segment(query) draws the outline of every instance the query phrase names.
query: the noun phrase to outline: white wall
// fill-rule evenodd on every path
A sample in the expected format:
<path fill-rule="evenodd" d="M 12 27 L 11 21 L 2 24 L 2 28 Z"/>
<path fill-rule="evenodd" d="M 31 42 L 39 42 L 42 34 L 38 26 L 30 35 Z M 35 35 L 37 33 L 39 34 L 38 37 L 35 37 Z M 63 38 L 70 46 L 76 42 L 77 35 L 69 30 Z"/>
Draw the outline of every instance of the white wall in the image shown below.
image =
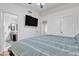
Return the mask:
<path fill-rule="evenodd" d="M 41 17 L 42 20 L 41 21 L 41 24 L 43 20 L 45 20 L 49 23 L 47 23 L 47 29 L 48 27 L 47 32 L 47 34 L 60 35 L 69 36 L 73 36 L 77 34 L 78 32 L 79 34 L 79 7 L 75 7 L 71 8 L 67 8 L 64 10 L 58 11 L 59 10 L 61 9 L 58 9 L 57 11 L 53 12 L 53 8 L 50 13 L 50 10 L 48 14 L 48 11 L 46 15 L 46 13 L 42 15 L 44 16 Z M 61 31 L 64 31 L 66 33 L 62 33 L 61 35 Z M 79 6 L 79 5 L 78 4 L 78 6 Z M 42 25 L 41 26 L 42 28 Z M 41 30 L 42 30 L 42 29 L 41 28 Z"/>
<path fill-rule="evenodd" d="M 31 9 L 26 9 L 28 8 L 26 7 L 27 8 L 23 7 L 19 6 L 20 5 L 12 4 L 0 4 L 0 9 L 7 12 L 12 13 L 18 16 L 18 32 L 19 36 L 18 34 L 19 41 L 21 39 L 28 38 L 34 36 L 36 36 L 40 34 L 40 26 L 39 24 L 37 28 L 33 27 L 24 26 L 25 19 L 25 15 L 27 15 L 28 14 L 33 16 L 34 17 L 38 18 L 39 22 L 40 25 L 40 18 L 38 17 L 40 17 L 38 13 L 36 11 L 31 10 L 33 12 L 31 13 L 33 14 L 27 13 L 29 12 L 27 11 Z"/>
<path fill-rule="evenodd" d="M 1 30 L 1 11 L 0 13 L 0 32 Z M 1 33 L 0 36 L 0 52 L 1 50 L 1 41 L 2 37 L 1 39 Z"/>
<path fill-rule="evenodd" d="M 18 19 L 17 19 L 17 22 L 18 22 L 18 40 L 25 39 L 25 38 L 33 37 L 33 36 L 37 36 L 40 35 L 40 17 L 39 14 L 36 11 L 33 10 L 31 10 L 32 11 L 32 14 L 28 13 L 28 10 L 30 10 L 30 9 L 28 9 L 27 7 L 26 8 L 22 6 L 16 4 L 0 4 L 0 9 L 1 11 L 0 12 L 6 12 L 6 13 L 10 13 L 15 15 L 17 15 Z M 34 27 L 25 26 L 24 24 L 25 24 L 25 15 L 32 15 L 34 17 L 38 18 L 38 27 L 36 28 Z M 2 20 L 0 19 L 0 50 L 3 50 L 3 47 L 4 47 L 4 37 L 3 36 L 5 35 L 3 34 L 4 32 L 3 33 L 4 29 L 2 25 L 3 25 L 4 22 L 3 21 L 5 21 L 3 19 Z M 0 16 L 0 17 L 2 17 Z M 0 14 L 1 15 L 1 14 Z M 3 21 L 2 20 L 3 20 Z M 2 31 L 3 30 L 3 31 Z"/>

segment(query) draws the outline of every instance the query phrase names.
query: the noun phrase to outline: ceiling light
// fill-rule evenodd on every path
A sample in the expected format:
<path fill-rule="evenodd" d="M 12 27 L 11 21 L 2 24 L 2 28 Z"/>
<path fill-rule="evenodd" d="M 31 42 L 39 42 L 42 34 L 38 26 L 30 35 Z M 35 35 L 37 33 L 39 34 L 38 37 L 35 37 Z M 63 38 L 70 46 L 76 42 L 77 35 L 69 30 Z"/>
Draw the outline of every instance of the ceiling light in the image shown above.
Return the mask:
<path fill-rule="evenodd" d="M 44 5 L 44 4 L 45 3 L 37 3 L 37 5 L 41 7 L 42 9 Z"/>
<path fill-rule="evenodd" d="M 40 5 L 40 4 L 44 5 L 45 3 L 36 3 L 39 7 Z"/>

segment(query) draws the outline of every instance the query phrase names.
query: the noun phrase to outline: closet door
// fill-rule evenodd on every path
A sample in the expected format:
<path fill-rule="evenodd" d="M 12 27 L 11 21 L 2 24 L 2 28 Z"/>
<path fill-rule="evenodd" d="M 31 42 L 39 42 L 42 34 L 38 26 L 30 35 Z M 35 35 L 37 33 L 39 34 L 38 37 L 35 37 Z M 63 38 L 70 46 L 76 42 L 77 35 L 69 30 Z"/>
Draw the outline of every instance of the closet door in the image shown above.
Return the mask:
<path fill-rule="evenodd" d="M 64 16 L 62 20 L 61 21 L 62 25 L 61 26 L 61 31 L 60 34 L 61 32 L 63 36 L 74 36 L 74 17 L 72 16 Z"/>
<path fill-rule="evenodd" d="M 47 25 L 48 29 L 47 34 L 58 35 L 60 35 L 60 18 L 58 17 L 53 17 L 49 19 Z"/>

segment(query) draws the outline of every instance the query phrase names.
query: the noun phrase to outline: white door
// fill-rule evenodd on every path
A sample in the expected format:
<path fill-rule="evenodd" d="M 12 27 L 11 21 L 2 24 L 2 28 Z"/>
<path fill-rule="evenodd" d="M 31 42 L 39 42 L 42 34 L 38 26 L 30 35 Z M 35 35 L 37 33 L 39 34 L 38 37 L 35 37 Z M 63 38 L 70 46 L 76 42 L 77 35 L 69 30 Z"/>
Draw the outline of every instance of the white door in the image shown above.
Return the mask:
<path fill-rule="evenodd" d="M 64 16 L 61 22 L 62 22 L 61 28 L 61 32 L 60 33 L 64 36 L 73 36 L 74 34 L 74 17 L 72 16 Z"/>
<path fill-rule="evenodd" d="M 47 25 L 48 29 L 47 33 L 49 34 L 56 35 L 60 35 L 60 18 L 56 17 L 54 18 L 49 19 Z"/>

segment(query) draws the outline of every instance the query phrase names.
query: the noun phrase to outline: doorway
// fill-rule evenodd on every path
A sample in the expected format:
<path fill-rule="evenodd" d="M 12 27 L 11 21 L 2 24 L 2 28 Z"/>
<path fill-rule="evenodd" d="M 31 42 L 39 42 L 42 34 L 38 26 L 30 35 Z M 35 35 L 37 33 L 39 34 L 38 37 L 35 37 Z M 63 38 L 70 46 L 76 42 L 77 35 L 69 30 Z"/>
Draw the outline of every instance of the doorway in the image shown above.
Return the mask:
<path fill-rule="evenodd" d="M 47 21 L 42 21 L 42 35 L 45 35 L 47 32 Z"/>
<path fill-rule="evenodd" d="M 16 39 L 17 42 L 18 38 L 18 28 L 17 30 L 18 26 L 18 23 L 17 16 L 14 14 L 6 12 L 3 12 L 4 25 L 4 50 L 8 49 L 11 45 L 14 39 L 15 42 L 15 39 Z M 15 38 L 15 37 L 16 37 L 16 38 Z"/>

